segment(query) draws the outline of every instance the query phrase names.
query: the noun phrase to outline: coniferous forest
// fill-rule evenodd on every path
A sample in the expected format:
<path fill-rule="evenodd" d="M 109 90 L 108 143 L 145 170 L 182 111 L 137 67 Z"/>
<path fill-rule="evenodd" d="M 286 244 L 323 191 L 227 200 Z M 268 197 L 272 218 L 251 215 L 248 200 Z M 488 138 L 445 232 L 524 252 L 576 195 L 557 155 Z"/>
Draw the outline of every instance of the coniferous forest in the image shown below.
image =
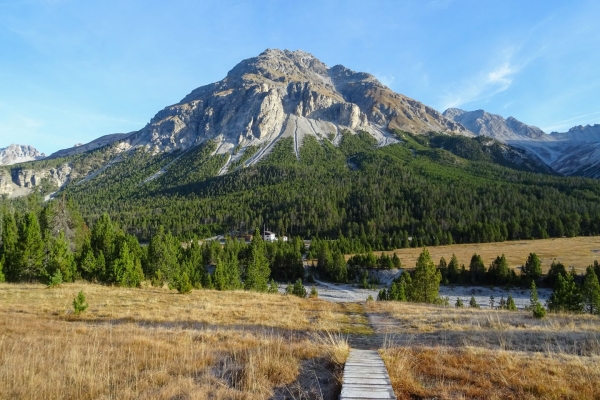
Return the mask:
<path fill-rule="evenodd" d="M 75 203 L 90 226 L 105 212 L 126 232 L 148 242 L 160 225 L 179 238 L 207 237 L 232 231 L 248 231 L 265 226 L 283 235 L 345 240 L 345 253 L 397 248 L 412 244 L 416 247 L 449 243 L 467 243 L 600 234 L 600 183 L 596 180 L 539 173 L 526 166 L 503 161 L 500 166 L 500 150 L 475 139 L 462 138 L 469 146 L 441 141 L 437 135 L 421 136 L 398 133 L 402 143 L 378 148 L 368 134 L 345 135 L 337 148 L 325 139 L 320 144 L 314 137 L 306 137 L 296 160 L 291 139 L 280 140 L 269 156 L 255 165 L 220 176 L 215 176 L 225 162 L 225 156 L 210 156 L 216 146 L 211 141 L 182 153 L 154 157 L 142 149 L 126 154 L 96 177 L 67 187 L 64 192 Z M 147 178 L 165 166 L 164 172 L 152 180 Z M 437 146 L 453 149 L 460 157 Z"/>
<path fill-rule="evenodd" d="M 135 287 L 145 280 L 185 292 L 195 288 L 277 290 L 273 280 L 289 283 L 305 277 L 302 257 L 305 239 L 312 238 L 307 257 L 318 260 L 316 273 L 322 278 L 338 282 L 358 281 L 368 287 L 363 269 L 399 267 L 399 259 L 385 256 L 376 259 L 372 251 L 443 244 L 496 241 L 600 234 L 600 184 L 596 180 L 557 176 L 536 170 L 535 163 L 516 163 L 502 157 L 502 148 L 493 142 L 464 138 L 455 139 L 433 134 L 420 136 L 397 132 L 401 143 L 379 148 L 369 134 L 344 134 L 338 146 L 306 136 L 297 160 L 291 139 L 280 140 L 266 159 L 253 166 L 239 168 L 222 176 L 216 176 L 225 163 L 225 156 L 212 155 L 216 145 L 210 141 L 184 152 L 153 156 L 142 149 L 119 155 L 110 166 L 89 179 L 70 184 L 54 199 L 44 203 L 40 192 L 17 200 L 2 199 L 0 278 L 10 282 L 35 281 L 53 285 L 82 278 L 94 282 Z M 518 277 L 500 257 L 488 267 L 474 254 L 468 269 L 454 260 L 442 261 L 432 269 L 428 260 L 422 260 L 424 274 L 442 283 L 529 286 L 533 281 L 549 286 L 571 287 L 579 278 L 554 265 L 543 282 L 538 262 L 529 259 Z M 255 232 L 251 244 L 229 238 L 223 246 L 217 241 L 200 241 L 205 237 L 232 232 Z M 290 242 L 264 243 L 257 229 L 264 226 L 293 238 Z M 419 271 L 419 266 L 383 298 L 411 298 L 408 279 Z M 96 160 L 112 153 L 110 149 L 96 152 Z M 347 261 L 343 256 L 349 253 L 364 253 Z M 73 162 L 85 162 L 78 155 Z M 397 295 L 401 285 L 405 294 Z"/>

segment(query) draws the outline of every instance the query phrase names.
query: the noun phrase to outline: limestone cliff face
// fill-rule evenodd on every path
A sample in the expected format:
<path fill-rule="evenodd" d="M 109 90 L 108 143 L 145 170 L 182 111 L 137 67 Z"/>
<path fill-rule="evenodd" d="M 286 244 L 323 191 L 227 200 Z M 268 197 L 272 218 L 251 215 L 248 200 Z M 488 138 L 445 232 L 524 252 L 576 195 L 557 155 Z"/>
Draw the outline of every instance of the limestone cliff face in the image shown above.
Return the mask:
<path fill-rule="evenodd" d="M 32 146 L 28 145 L 11 144 L 8 147 L 0 149 L 0 165 L 10 165 L 44 158 L 45 154 L 40 152 Z"/>
<path fill-rule="evenodd" d="M 244 60 L 231 70 L 222 81 L 201 87 L 193 91 L 179 103 L 168 107 L 159 112 L 146 127 L 128 139 L 132 146 L 145 146 L 155 152 L 184 149 L 209 139 L 217 138 L 221 142 L 220 153 L 230 151 L 233 147 L 260 144 L 276 140 L 280 137 L 295 135 L 300 139 L 307 134 L 319 137 L 345 129 L 352 131 L 363 130 L 371 133 L 381 141 L 387 129 L 400 129 L 415 133 L 434 131 L 471 135 L 465 128 L 432 109 L 416 101 L 395 93 L 380 83 L 371 75 L 352 71 L 340 65 L 330 68 L 310 54 L 300 51 L 266 50 L 257 57 Z"/>
<path fill-rule="evenodd" d="M 0 195 L 7 195 L 10 197 L 21 195 L 25 195 L 31 193 L 32 189 L 46 181 L 56 187 L 59 188 L 68 183 L 72 175 L 72 169 L 70 165 L 66 163 L 58 167 L 46 169 L 41 169 L 22 167 L 9 170 L 0 170 Z"/>

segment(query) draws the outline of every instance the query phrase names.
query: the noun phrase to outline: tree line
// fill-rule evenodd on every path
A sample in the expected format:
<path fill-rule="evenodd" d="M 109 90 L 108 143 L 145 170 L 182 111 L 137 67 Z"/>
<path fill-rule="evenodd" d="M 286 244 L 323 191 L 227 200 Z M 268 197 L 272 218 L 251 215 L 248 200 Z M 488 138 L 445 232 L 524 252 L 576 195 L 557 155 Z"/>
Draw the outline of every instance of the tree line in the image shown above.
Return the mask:
<path fill-rule="evenodd" d="M 2 210 L 0 256 L 0 281 L 17 282 L 40 282 L 52 285 L 83 279 L 93 282 L 129 287 L 136 287 L 146 280 L 157 286 L 167 285 L 184 293 L 194 288 L 213 288 L 219 290 L 229 290 L 242 289 L 260 291 L 277 290 L 273 280 L 292 282 L 304 278 L 304 269 L 302 261 L 303 241 L 297 237 L 288 242 L 265 242 L 257 230 L 249 244 L 229 237 L 222 246 L 218 241 L 206 241 L 201 244 L 197 238 L 183 243 L 161 226 L 146 247 L 141 245 L 136 237 L 125 232 L 113 222 L 108 214 L 103 214 L 95 223 L 92 229 L 88 228 L 73 204 L 64 198 L 47 203 L 44 207 L 38 205 L 27 211 L 20 211 L 6 207 Z"/>
<path fill-rule="evenodd" d="M 585 274 L 578 276 L 572 268 L 568 273 L 561 263 L 554 262 L 546 276 L 542 276 L 539 259 L 535 254 L 531 253 L 526 263 L 522 268 L 522 274 L 519 278 L 513 271 L 509 272 L 504 255 L 498 257 L 490 267 L 491 273 L 487 278 L 490 283 L 496 276 L 509 277 L 501 282 L 518 282 L 522 285 L 530 288 L 532 297 L 530 308 L 536 317 L 541 317 L 545 316 L 545 310 L 538 300 L 536 280 L 554 289 L 546 305 L 550 312 L 563 312 L 600 314 L 600 284 L 598 278 L 600 274 L 600 264 L 596 261 L 586 268 Z M 378 296 L 379 301 L 402 301 L 441 304 L 448 305 L 449 299 L 444 299 L 439 296 L 440 283 L 444 280 L 444 273 L 448 278 L 450 271 L 455 271 L 476 283 L 483 283 L 486 278 L 486 272 L 480 257 L 475 254 L 472 259 L 471 267 L 475 267 L 474 271 L 465 272 L 464 264 L 460 270 L 454 269 L 451 264 L 458 265 L 454 254 L 451 261 L 447 266 L 443 258 L 437 266 L 432 260 L 428 250 L 424 248 L 417 261 L 414 269 L 405 271 L 387 288 L 381 289 Z M 508 301 L 500 300 L 500 308 L 515 310 L 514 299 L 509 295 Z M 470 303 L 470 307 L 478 307 L 473 296 Z M 456 307 L 463 307 L 462 301 L 457 298 Z M 505 271 L 499 276 L 498 271 Z"/>

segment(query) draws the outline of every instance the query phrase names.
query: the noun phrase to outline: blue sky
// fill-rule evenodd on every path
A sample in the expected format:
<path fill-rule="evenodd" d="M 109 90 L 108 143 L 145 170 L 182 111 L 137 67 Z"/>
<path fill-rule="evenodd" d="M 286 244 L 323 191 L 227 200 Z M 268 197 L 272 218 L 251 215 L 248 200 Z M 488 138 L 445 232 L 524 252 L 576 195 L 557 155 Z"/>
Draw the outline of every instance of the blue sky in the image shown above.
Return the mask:
<path fill-rule="evenodd" d="M 330 65 L 342 64 L 352 69 L 372 73 L 393 90 L 416 99 L 441 111 L 450 106 L 469 110 L 482 109 L 541 127 L 547 131 L 564 131 L 575 125 L 600 123 L 600 1 L 477 0 L 365 1 L 281 1 L 105 0 L 0 0 L 0 148 L 12 143 L 30 144 L 47 153 L 111 133 L 140 130 L 160 109 L 177 102 L 196 87 L 221 80 L 234 65 L 269 48 L 303 49 Z"/>

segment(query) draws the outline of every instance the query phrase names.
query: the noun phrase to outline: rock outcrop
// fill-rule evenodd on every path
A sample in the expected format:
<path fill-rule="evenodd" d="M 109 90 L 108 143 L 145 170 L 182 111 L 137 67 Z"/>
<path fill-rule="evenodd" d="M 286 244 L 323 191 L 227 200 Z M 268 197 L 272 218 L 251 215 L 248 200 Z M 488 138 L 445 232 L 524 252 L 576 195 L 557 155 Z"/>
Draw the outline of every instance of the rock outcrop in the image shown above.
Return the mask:
<path fill-rule="evenodd" d="M 0 149 L 0 165 L 11 165 L 19 163 L 42 159 L 45 158 L 45 154 L 40 152 L 32 146 L 28 145 L 11 144 L 8 147 Z"/>
<path fill-rule="evenodd" d="M 330 68 L 310 54 L 301 51 L 273 50 L 269 49 L 254 58 L 244 60 L 232 69 L 222 81 L 195 89 L 179 103 L 163 109 L 150 122 L 147 126 L 127 139 L 132 146 L 145 146 L 155 152 L 168 151 L 188 148 L 209 139 L 217 139 L 220 143 L 217 153 L 224 153 L 251 145 L 269 145 L 282 137 L 294 137 L 299 143 L 304 135 L 313 135 L 321 138 L 344 129 L 351 131 L 363 130 L 369 132 L 381 142 L 390 143 L 389 129 L 399 129 L 415 133 L 434 131 L 471 135 L 466 129 L 438 112 L 414 100 L 395 93 L 368 74 L 354 72 L 340 65 Z"/>

